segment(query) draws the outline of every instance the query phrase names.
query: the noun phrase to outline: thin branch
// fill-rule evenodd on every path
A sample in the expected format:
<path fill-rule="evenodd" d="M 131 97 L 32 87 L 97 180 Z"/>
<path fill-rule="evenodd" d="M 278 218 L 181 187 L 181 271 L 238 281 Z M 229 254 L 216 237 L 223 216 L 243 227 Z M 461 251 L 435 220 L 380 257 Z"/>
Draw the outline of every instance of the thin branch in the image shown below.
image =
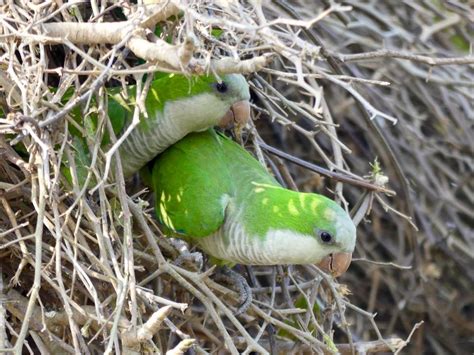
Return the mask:
<path fill-rule="evenodd" d="M 437 58 L 405 52 L 394 50 L 382 49 L 384 50 L 380 50 L 369 52 L 351 54 L 331 53 L 331 55 L 343 62 L 348 62 L 363 61 L 384 58 L 397 58 L 425 64 L 432 66 L 459 65 L 474 64 L 474 56 L 469 56 L 445 58 Z"/>
<path fill-rule="evenodd" d="M 385 193 L 389 195 L 395 195 L 395 191 L 374 184 L 368 181 L 356 178 L 329 170 L 303 160 L 281 151 L 259 140 L 258 145 L 272 154 L 273 154 L 303 167 L 322 175 L 333 179 L 339 181 L 348 183 L 353 185 L 362 187 L 370 191 L 374 191 L 381 192 Z"/>

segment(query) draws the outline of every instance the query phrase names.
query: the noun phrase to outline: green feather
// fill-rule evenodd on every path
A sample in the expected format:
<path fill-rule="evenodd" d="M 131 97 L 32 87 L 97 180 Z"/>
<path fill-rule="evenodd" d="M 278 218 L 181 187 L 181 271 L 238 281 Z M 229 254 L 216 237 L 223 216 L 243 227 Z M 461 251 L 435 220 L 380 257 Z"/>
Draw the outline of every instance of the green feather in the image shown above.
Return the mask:
<path fill-rule="evenodd" d="M 226 253 L 232 247 L 240 248 L 234 259 L 247 260 L 240 255 L 247 248 L 253 252 L 266 243 L 271 238 L 279 233 L 298 240 L 315 239 L 307 245 L 314 245 L 322 251 L 318 254 L 342 251 L 348 252 L 353 250 L 355 241 L 355 228 L 347 213 L 332 200 L 322 195 L 292 191 L 284 188 L 244 149 L 226 137 L 209 130 L 207 132 L 191 134 L 169 148 L 153 162 L 152 180 L 155 197 L 156 213 L 160 221 L 173 234 L 195 240 L 204 248 L 211 250 L 212 256 L 221 259 L 227 259 L 219 252 Z M 329 245 L 318 244 L 321 231 L 329 233 L 335 238 Z M 218 248 L 214 248 L 203 241 L 212 237 L 214 242 L 223 244 Z M 276 246 L 267 244 L 263 247 L 271 251 Z M 299 261 L 297 256 L 291 260 Z"/>
<path fill-rule="evenodd" d="M 224 196 L 232 187 L 224 158 L 215 147 L 220 145 L 218 136 L 214 133 L 210 135 L 192 134 L 168 149 L 159 157 L 157 163 L 153 164 L 152 176 L 155 195 L 157 216 L 161 223 L 173 232 L 187 236 L 198 237 L 205 237 L 218 229 L 224 220 L 226 203 Z M 203 169 L 200 164 L 206 161 L 213 161 L 208 169 Z M 206 196 L 203 202 L 202 196 Z"/>
<path fill-rule="evenodd" d="M 223 77 L 224 81 L 229 83 L 229 91 L 225 93 L 218 92 L 215 85 L 219 80 L 211 75 L 188 77 L 176 74 L 166 74 L 153 81 L 145 101 L 145 105 L 148 117 L 140 117 L 140 123 L 133 130 L 120 149 L 124 171 L 126 178 L 141 167 L 132 165 L 136 163 L 142 165 L 164 149 L 186 134 L 198 129 L 205 129 L 217 124 L 224 112 L 205 114 L 207 121 L 203 123 L 194 119 L 187 120 L 186 115 L 180 114 L 176 117 L 183 122 L 169 123 L 174 121 L 173 112 L 183 110 L 178 107 L 180 103 L 188 99 L 186 109 L 193 113 L 206 110 L 201 101 L 194 102 L 189 100 L 200 95 L 209 95 L 204 97 L 215 98 L 227 111 L 234 102 L 249 99 L 248 86 L 241 75 L 228 75 Z M 81 115 L 81 108 L 77 107 L 72 113 L 74 120 L 85 129 L 81 131 L 70 124 L 70 132 L 73 137 L 73 149 L 77 165 L 81 164 L 83 170 L 88 171 L 85 167 L 91 164 L 82 158 L 88 155 L 87 147 L 93 145 L 101 135 L 101 147 L 110 146 L 110 139 L 106 129 L 104 135 L 98 134 L 98 115 L 94 108 L 88 112 L 87 116 Z M 114 133 L 118 136 L 122 134 L 132 121 L 133 114 L 136 103 L 136 86 L 129 86 L 124 93 L 121 88 L 108 89 L 108 104 L 107 113 L 112 125 Z M 174 110 L 164 111 L 166 104 L 173 104 Z M 71 93 L 66 91 L 65 98 L 70 99 Z M 84 180 L 80 177 L 79 182 L 83 184 Z M 78 139 L 84 140 L 78 145 Z M 78 152 L 85 148 L 87 152 Z M 70 173 L 65 176 L 70 180 Z M 178 128 L 178 132 L 170 131 Z M 140 138 L 145 136 L 145 141 Z"/>
<path fill-rule="evenodd" d="M 165 103 L 200 94 L 213 91 L 212 84 L 216 82 L 216 78 L 213 75 L 188 77 L 177 74 L 169 74 L 151 82 L 149 91 L 145 101 L 145 106 L 149 117 L 153 116 L 157 111 L 162 111 Z M 114 129 L 114 133 L 119 134 L 131 121 L 136 101 L 136 86 L 132 85 L 128 87 L 128 91 L 126 95 L 119 89 L 112 89 L 108 90 L 109 98 L 109 115 Z M 147 128 L 147 123 L 146 119 L 142 119 L 143 128 Z"/>

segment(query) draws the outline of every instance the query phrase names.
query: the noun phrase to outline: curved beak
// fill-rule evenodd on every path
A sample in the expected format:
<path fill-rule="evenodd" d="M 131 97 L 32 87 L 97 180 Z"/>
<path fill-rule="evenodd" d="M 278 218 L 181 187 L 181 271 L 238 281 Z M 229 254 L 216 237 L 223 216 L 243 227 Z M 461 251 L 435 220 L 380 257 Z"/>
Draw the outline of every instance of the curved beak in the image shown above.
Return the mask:
<path fill-rule="evenodd" d="M 237 130 L 240 130 L 248 121 L 250 117 L 250 105 L 248 100 L 245 100 L 234 103 L 229 110 L 220 120 L 218 125 L 222 128 L 228 128 L 235 124 Z"/>
<path fill-rule="evenodd" d="M 326 257 L 319 263 L 316 265 L 324 271 L 330 273 L 333 277 L 337 277 L 343 274 L 348 268 L 351 262 L 352 258 L 352 253 L 334 253 L 336 254 L 331 254 Z"/>

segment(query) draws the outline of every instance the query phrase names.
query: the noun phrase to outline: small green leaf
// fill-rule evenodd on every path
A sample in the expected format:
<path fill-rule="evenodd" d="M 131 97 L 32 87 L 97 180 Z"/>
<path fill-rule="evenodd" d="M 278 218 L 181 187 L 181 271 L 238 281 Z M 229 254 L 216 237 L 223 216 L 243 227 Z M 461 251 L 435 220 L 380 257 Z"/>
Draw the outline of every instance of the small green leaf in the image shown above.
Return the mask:
<path fill-rule="evenodd" d="M 160 37 L 163 32 L 163 27 L 159 25 L 156 25 L 154 32 L 154 34 L 158 37 Z"/>
<path fill-rule="evenodd" d="M 211 31 L 211 35 L 216 38 L 218 38 L 222 35 L 224 31 L 222 29 L 218 28 L 213 28 Z"/>
<path fill-rule="evenodd" d="M 369 163 L 372 169 L 372 174 L 375 175 L 380 174 L 382 171 L 382 169 L 377 157 L 376 157 L 373 163 Z"/>
<path fill-rule="evenodd" d="M 338 353 L 338 350 L 333 341 L 326 333 L 323 337 L 324 342 L 330 349 L 333 353 Z"/>
<path fill-rule="evenodd" d="M 464 52 L 469 52 L 469 48 L 470 46 L 468 42 L 469 41 L 464 40 L 466 39 L 460 35 L 456 34 L 451 37 L 451 43 L 458 49 Z"/>

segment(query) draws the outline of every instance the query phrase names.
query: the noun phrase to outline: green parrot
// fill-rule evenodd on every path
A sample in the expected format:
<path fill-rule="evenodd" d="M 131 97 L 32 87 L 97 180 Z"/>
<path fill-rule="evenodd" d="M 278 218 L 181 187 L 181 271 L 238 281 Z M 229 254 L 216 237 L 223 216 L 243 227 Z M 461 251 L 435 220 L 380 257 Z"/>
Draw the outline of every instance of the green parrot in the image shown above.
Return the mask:
<path fill-rule="evenodd" d="M 248 101 L 250 97 L 248 84 L 243 76 L 239 74 L 232 74 L 226 75 L 219 79 L 212 75 L 188 77 L 177 74 L 168 74 L 156 79 L 151 83 L 149 91 L 145 100 L 145 105 L 148 117 L 140 117 L 140 122 L 131 132 L 122 143 L 119 148 L 124 176 L 129 177 L 141 168 L 158 154 L 191 132 L 202 131 L 214 126 L 226 126 L 232 123 L 242 126 L 246 123 L 250 116 L 250 107 Z M 135 96 L 136 86 L 130 86 L 127 95 L 115 88 L 108 90 L 109 99 L 108 112 L 114 131 L 119 138 L 131 123 L 136 99 Z M 79 181 L 84 181 L 90 159 L 89 150 L 81 135 L 72 128 L 73 142 L 76 164 L 81 168 Z M 89 121 L 81 124 L 93 131 L 97 129 L 97 117 L 92 117 Z M 77 122 L 83 119 L 77 109 L 73 114 Z M 103 147 L 109 145 L 110 138 L 106 137 L 102 143 Z"/>
<path fill-rule="evenodd" d="M 156 215 L 168 234 L 191 241 L 211 256 L 224 262 L 252 265 L 300 264 L 316 264 L 336 276 L 345 272 L 350 263 L 356 240 L 356 228 L 349 215 L 334 201 L 319 194 L 297 192 L 282 187 L 247 151 L 231 140 L 211 129 L 204 132 L 191 134 L 169 148 L 155 159 L 151 164 L 152 187 L 154 192 Z"/>

